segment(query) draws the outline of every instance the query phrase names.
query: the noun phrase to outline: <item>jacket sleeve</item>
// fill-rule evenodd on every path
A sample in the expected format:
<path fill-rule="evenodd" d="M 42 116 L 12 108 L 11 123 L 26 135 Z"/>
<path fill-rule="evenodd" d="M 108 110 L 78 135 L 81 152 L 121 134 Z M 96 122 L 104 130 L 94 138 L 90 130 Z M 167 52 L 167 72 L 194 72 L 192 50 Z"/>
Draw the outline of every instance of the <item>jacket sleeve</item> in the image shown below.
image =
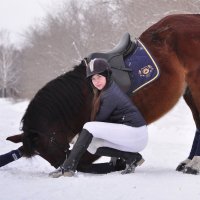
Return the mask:
<path fill-rule="evenodd" d="M 108 93 L 106 93 L 106 94 L 102 96 L 99 112 L 97 114 L 95 120 L 98 121 L 102 121 L 106 122 L 110 116 L 113 111 L 115 110 L 116 106 L 116 102 L 114 97 L 112 97 L 112 95 Z"/>

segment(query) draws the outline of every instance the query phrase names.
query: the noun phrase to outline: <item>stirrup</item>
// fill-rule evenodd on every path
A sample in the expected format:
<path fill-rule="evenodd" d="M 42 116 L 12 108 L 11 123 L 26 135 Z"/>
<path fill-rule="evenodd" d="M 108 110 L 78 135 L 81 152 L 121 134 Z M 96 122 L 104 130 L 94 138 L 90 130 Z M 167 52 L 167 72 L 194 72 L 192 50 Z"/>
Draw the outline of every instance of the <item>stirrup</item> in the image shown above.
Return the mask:
<path fill-rule="evenodd" d="M 138 160 L 134 160 L 132 163 L 128 164 L 126 164 L 126 166 L 125 171 L 124 169 L 121 173 L 122 175 L 126 174 L 133 173 L 135 172 L 135 168 L 138 166 L 141 166 L 144 162 L 145 161 L 142 157 L 138 162 Z"/>

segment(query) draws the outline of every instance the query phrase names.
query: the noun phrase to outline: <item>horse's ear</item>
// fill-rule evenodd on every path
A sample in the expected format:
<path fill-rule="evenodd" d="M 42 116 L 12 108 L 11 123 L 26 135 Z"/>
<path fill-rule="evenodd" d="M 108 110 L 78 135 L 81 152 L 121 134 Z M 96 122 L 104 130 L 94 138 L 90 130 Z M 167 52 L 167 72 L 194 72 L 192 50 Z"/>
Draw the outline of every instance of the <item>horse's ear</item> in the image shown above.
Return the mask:
<path fill-rule="evenodd" d="M 8 140 L 14 143 L 17 143 L 22 142 L 23 132 L 22 134 L 14 135 L 6 138 L 6 140 Z"/>

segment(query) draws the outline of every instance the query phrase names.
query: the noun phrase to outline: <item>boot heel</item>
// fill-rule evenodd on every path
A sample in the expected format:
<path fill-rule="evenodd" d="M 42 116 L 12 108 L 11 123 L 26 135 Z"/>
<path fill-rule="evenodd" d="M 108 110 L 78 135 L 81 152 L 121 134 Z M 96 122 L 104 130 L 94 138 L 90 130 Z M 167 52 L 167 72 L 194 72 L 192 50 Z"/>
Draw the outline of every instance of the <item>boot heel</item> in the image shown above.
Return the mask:
<path fill-rule="evenodd" d="M 136 164 L 136 166 L 141 166 L 144 162 L 145 161 L 142 157 Z"/>

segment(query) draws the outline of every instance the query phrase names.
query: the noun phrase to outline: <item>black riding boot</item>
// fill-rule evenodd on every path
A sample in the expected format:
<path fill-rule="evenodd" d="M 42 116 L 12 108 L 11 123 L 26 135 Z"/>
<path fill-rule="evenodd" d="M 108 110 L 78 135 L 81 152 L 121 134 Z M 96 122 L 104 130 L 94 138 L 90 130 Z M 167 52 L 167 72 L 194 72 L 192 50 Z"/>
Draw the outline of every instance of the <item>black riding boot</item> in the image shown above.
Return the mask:
<path fill-rule="evenodd" d="M 91 142 L 93 135 L 90 133 L 85 129 L 83 129 L 80 134 L 78 138 L 71 151 L 69 156 L 60 167 L 60 168 L 49 174 L 51 177 L 56 178 L 57 178 L 63 175 L 64 176 L 73 176 L 75 172 L 80 159 L 82 156 L 86 151 L 88 147 Z"/>
<path fill-rule="evenodd" d="M 144 161 L 144 160 L 141 155 L 142 154 L 129 152 L 122 151 L 115 149 L 114 149 L 107 147 L 101 147 L 99 148 L 98 148 L 96 153 L 94 154 L 101 156 L 106 156 L 120 158 L 124 159 L 126 162 L 126 166 L 125 170 L 122 171 L 122 174 L 125 174 L 134 172 L 136 167 L 141 165 Z"/>

